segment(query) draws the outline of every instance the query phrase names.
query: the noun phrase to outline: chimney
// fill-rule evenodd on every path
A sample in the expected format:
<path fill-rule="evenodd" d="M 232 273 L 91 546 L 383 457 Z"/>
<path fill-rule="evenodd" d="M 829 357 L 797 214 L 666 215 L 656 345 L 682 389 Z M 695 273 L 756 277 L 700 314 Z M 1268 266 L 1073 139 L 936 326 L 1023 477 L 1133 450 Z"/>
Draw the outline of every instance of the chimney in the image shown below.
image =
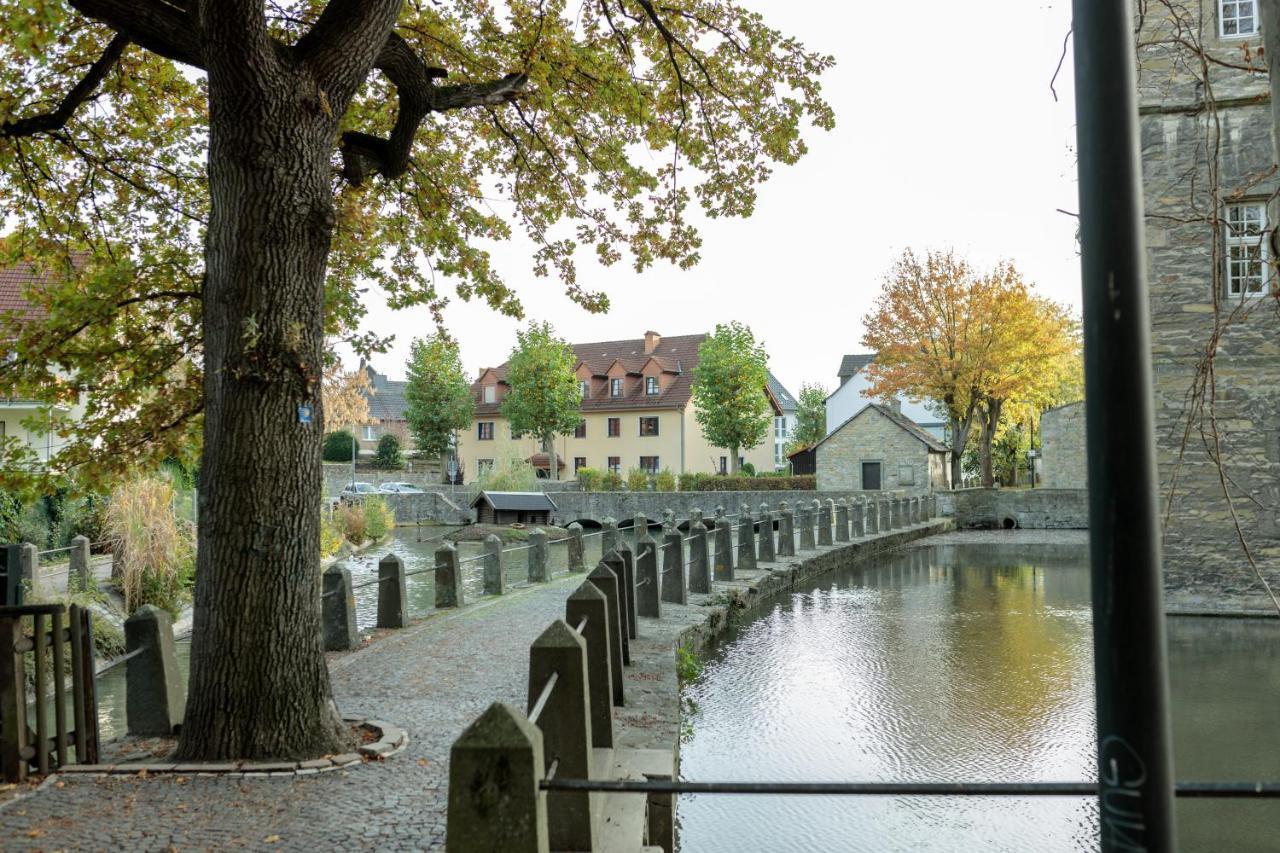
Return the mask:
<path fill-rule="evenodd" d="M 656 331 L 646 331 L 644 338 L 644 351 L 645 355 L 653 353 L 660 344 L 661 340 L 661 336 Z"/>
<path fill-rule="evenodd" d="M 902 412 L 901 398 L 895 397 L 890 400 L 890 406 L 893 412 L 900 415 Z"/>

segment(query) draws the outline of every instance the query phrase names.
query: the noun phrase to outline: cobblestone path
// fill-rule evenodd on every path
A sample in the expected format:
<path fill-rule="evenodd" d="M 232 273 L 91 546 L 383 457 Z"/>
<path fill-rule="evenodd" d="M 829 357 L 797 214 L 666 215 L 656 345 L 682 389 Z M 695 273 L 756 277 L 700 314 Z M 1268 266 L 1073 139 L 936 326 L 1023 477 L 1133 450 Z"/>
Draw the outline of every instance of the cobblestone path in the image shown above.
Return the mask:
<path fill-rule="evenodd" d="M 460 611 L 438 613 L 354 652 L 329 658 L 334 690 L 340 709 L 400 725 L 409 732 L 409 747 L 384 762 L 302 778 L 157 777 L 63 777 L 30 796 L 0 807 L 0 848 L 7 850 L 170 850 L 245 849 L 276 850 L 440 850 L 444 847 L 449 747 L 461 731 L 495 699 L 524 707 L 529 644 L 552 619 L 562 617 L 565 598 L 583 579 L 574 574 L 497 598 L 486 598 Z"/>

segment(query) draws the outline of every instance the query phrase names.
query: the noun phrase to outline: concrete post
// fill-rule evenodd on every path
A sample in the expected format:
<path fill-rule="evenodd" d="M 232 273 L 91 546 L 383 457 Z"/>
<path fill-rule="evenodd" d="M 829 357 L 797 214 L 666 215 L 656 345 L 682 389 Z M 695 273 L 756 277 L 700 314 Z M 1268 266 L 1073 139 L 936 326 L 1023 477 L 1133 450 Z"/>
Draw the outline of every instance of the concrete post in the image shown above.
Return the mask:
<path fill-rule="evenodd" d="M 661 577 L 659 571 L 658 548 L 657 542 L 648 534 L 647 523 L 638 527 L 639 532 L 635 541 L 635 580 L 637 608 L 638 616 L 650 618 L 661 618 Z"/>
<path fill-rule="evenodd" d="M 619 597 L 618 578 L 613 569 L 602 561 L 587 577 L 587 581 L 596 587 L 607 599 L 608 631 L 610 643 L 610 665 L 612 700 L 614 705 L 619 706 L 624 705 L 624 682 L 623 678 L 624 650 L 626 639 L 622 621 L 622 612 Z"/>
<path fill-rule="evenodd" d="M 562 620 L 557 619 L 534 641 L 530 649 L 527 710 L 531 717 L 553 675 L 555 681 L 535 722 L 543 734 L 544 756 L 559 758 L 557 777 L 576 779 L 590 779 L 593 741 L 589 698 L 586 647 L 584 639 Z M 547 798 L 547 821 L 550 845 L 553 850 L 576 851 L 598 851 L 595 823 L 592 819 L 589 793 L 576 791 L 551 791 Z"/>
<path fill-rule="evenodd" d="M 21 568 L 21 577 L 27 581 L 32 600 L 41 600 L 41 589 L 40 564 L 38 547 L 31 543 L 22 543 L 20 550 Z"/>
<path fill-rule="evenodd" d="M 717 505 L 714 512 L 714 520 L 718 520 L 721 518 L 725 517 L 725 510 L 723 505 Z"/>
<path fill-rule="evenodd" d="M 737 568 L 744 571 L 756 569 L 756 559 L 755 526 L 749 505 L 743 503 L 740 508 L 738 522 Z"/>
<path fill-rule="evenodd" d="M 834 516 L 835 520 L 835 541 L 838 543 L 845 543 L 850 541 L 849 520 L 849 507 L 846 499 L 842 498 L 835 502 Z"/>
<path fill-rule="evenodd" d="M 505 593 L 507 581 L 503 563 L 501 539 L 495 534 L 488 534 L 483 541 L 483 555 L 482 559 L 484 591 L 485 595 L 501 595 Z"/>
<path fill-rule="evenodd" d="M 688 577 L 688 591 L 696 593 L 711 593 L 708 531 L 702 520 L 700 511 L 691 521 L 690 531 Z"/>
<path fill-rule="evenodd" d="M 758 545 L 757 558 L 759 562 L 776 562 L 776 551 L 775 547 L 773 517 L 768 504 L 762 501 L 759 510 L 758 530 L 757 541 Z"/>
<path fill-rule="evenodd" d="M 152 605 L 143 605 L 124 622 L 126 653 L 140 652 L 127 661 L 126 682 L 127 731 L 131 736 L 169 736 L 183 721 L 186 693 L 176 656 L 172 620 L 169 613 Z"/>
<path fill-rule="evenodd" d="M 640 550 L 639 545 L 643 537 L 649 537 L 649 520 L 647 515 L 636 513 L 633 517 L 633 525 L 632 530 L 634 547 L 637 558 L 640 556 Z"/>
<path fill-rule="evenodd" d="M 616 520 L 611 517 L 607 516 L 601 521 L 602 529 L 602 555 L 608 554 L 616 549 L 619 543 L 619 534 Z"/>
<path fill-rule="evenodd" d="M 605 594 L 590 582 L 585 581 L 567 598 L 565 621 L 576 629 L 582 620 L 587 619 L 580 635 L 585 641 L 587 663 L 589 704 L 591 716 L 592 746 L 596 748 L 611 748 L 613 744 L 613 705 L 610 640 L 608 614 L 608 604 Z"/>
<path fill-rule="evenodd" d="M 81 591 L 87 590 L 90 585 L 90 570 L 89 566 L 90 550 L 90 542 L 88 538 L 82 535 L 77 535 L 71 539 L 70 564 L 68 582 L 75 584 L 75 588 Z"/>
<path fill-rule="evenodd" d="M 855 499 L 851 507 L 851 534 L 854 539 L 864 537 L 866 534 L 864 512 L 864 502 L 860 499 Z"/>
<path fill-rule="evenodd" d="M 325 651 L 338 651 L 354 649 L 360 647 L 360 638 L 356 618 L 356 608 L 349 570 L 335 565 L 329 567 L 322 575 L 322 629 Z"/>
<path fill-rule="evenodd" d="M 801 501 L 798 506 L 797 520 L 800 526 L 799 537 L 799 551 L 810 551 L 815 550 L 814 527 L 814 511 L 809 503 Z"/>
<path fill-rule="evenodd" d="M 721 514 L 715 522 L 714 581 L 732 581 L 734 577 L 734 561 L 731 522 Z"/>
<path fill-rule="evenodd" d="M 634 639 L 638 637 L 638 622 L 635 556 L 630 544 L 620 539 L 616 551 L 622 562 L 622 569 L 619 575 L 620 587 L 624 604 L 623 612 L 626 617 L 626 622 L 628 637 Z"/>
<path fill-rule="evenodd" d="M 834 502 L 831 498 L 819 504 L 817 511 L 819 519 L 818 542 L 820 546 L 833 546 L 834 510 Z"/>
<path fill-rule="evenodd" d="M 878 513 L 877 528 L 878 532 L 888 532 L 891 528 L 891 520 L 888 500 L 881 499 L 878 503 Z"/>
<path fill-rule="evenodd" d="M 792 557 L 796 556 L 795 541 L 795 517 L 787 502 L 783 501 L 780 505 L 777 551 L 778 557 Z"/>
<path fill-rule="evenodd" d="M 662 568 L 661 597 L 663 601 L 679 604 L 687 604 L 686 576 L 683 549 L 683 537 L 678 528 L 672 525 L 663 536 L 662 551 Z"/>
<path fill-rule="evenodd" d="M 575 573 L 585 572 L 585 550 L 584 535 L 582 525 L 577 522 L 573 522 L 567 528 L 569 535 L 567 544 L 568 552 L 568 571 Z"/>
<path fill-rule="evenodd" d="M 667 509 L 663 511 L 663 518 L 662 525 L 664 534 L 669 531 L 677 527 L 674 510 Z"/>
<path fill-rule="evenodd" d="M 435 569 L 434 573 L 435 589 L 435 605 L 436 609 L 460 607 L 465 603 L 461 572 L 456 547 L 449 543 L 446 543 L 435 551 Z"/>
<path fill-rule="evenodd" d="M 396 629 L 408 627 L 409 622 L 407 614 L 407 588 L 404 564 L 401 558 L 391 553 L 380 560 L 378 567 L 377 628 Z"/>
<path fill-rule="evenodd" d="M 538 789 L 545 767 L 542 733 L 519 712 L 503 703 L 495 702 L 459 736 L 450 750 L 446 844 L 446 853 L 486 853 L 499 850 L 514 853 L 549 853 L 546 794 Z"/>
<path fill-rule="evenodd" d="M 528 561 L 528 581 L 541 583 L 549 580 L 547 535 L 541 528 L 535 528 L 530 534 L 529 538 Z"/>

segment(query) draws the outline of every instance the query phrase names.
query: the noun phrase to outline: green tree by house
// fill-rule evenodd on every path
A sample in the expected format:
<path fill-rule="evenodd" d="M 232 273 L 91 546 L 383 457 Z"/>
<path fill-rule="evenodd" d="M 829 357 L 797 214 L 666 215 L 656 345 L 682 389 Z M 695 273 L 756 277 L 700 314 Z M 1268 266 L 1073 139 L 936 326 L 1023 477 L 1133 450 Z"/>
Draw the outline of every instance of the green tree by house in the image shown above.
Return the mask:
<path fill-rule="evenodd" d="M 788 448 L 788 452 L 813 446 L 826 437 L 826 412 L 825 403 L 828 392 L 820 383 L 803 383 L 797 398 L 796 426 L 792 443 Z"/>
<path fill-rule="evenodd" d="M 756 342 L 750 327 L 735 321 L 728 324 L 721 324 L 700 344 L 698 364 L 695 368 L 692 388 L 697 420 L 707 440 L 714 446 L 730 449 L 730 473 L 738 474 L 740 452 L 758 446 L 766 437 L 770 421 L 770 409 L 765 389 L 768 378 L 767 357 L 763 344 Z"/>
<path fill-rule="evenodd" d="M 379 469 L 388 470 L 400 470 L 404 465 L 400 439 L 395 434 L 387 433 L 380 438 L 377 445 L 374 462 Z"/>
<path fill-rule="evenodd" d="M 556 335 L 549 323 L 534 323 L 517 333 L 517 343 L 508 360 L 507 380 L 511 388 L 502 401 L 501 412 L 508 420 L 513 433 L 535 435 L 548 458 L 549 478 L 558 480 L 558 467 L 554 444 L 555 436 L 575 429 L 581 421 L 580 411 L 581 395 L 575 373 L 577 358 L 571 346 Z"/>
<path fill-rule="evenodd" d="M 475 403 L 456 342 L 441 334 L 413 340 L 407 369 L 406 404 L 405 416 L 409 430 L 421 455 L 440 457 L 442 476 L 447 478 L 447 457 L 452 447 L 455 432 L 470 425 Z"/>

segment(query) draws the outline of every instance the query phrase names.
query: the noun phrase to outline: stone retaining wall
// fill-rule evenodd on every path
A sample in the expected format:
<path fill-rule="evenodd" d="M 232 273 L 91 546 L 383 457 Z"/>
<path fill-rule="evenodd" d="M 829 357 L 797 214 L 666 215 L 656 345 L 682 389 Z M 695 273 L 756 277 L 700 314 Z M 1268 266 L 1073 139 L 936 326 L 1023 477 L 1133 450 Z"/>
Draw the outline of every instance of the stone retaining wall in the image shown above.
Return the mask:
<path fill-rule="evenodd" d="M 1088 510 L 1087 491 L 1083 489 L 992 489 L 976 488 L 938 492 L 939 513 L 954 516 L 957 527 L 984 529 L 1016 527 L 1030 529 L 1088 529 Z"/>

